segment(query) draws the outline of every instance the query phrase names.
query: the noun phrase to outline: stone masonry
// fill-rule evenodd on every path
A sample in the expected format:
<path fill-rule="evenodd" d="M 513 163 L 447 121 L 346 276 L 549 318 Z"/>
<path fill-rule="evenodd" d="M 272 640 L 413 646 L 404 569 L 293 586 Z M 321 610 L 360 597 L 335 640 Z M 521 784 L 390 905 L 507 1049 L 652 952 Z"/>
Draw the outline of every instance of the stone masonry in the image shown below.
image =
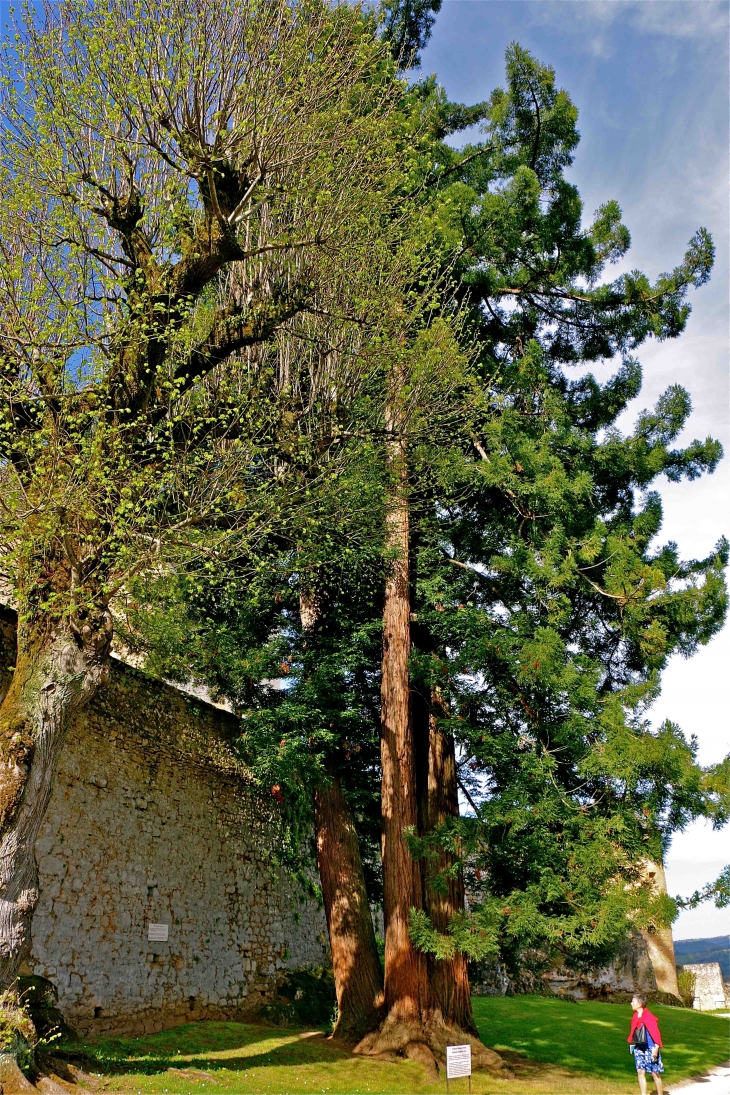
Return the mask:
<path fill-rule="evenodd" d="M 694 974 L 695 978 L 693 1007 L 697 1010 L 705 1011 L 717 1010 L 727 1007 L 730 1003 L 730 998 L 723 983 L 721 969 L 718 962 L 708 963 L 686 964 L 684 969 Z"/>
<path fill-rule="evenodd" d="M 610 965 L 605 968 L 579 971 L 565 967 L 555 968 L 537 975 L 531 971 L 527 962 L 520 976 L 513 980 L 501 963 L 489 960 L 472 966 L 473 992 L 478 995 L 504 995 L 508 993 L 544 991 L 548 989 L 557 995 L 581 999 L 602 998 L 612 1000 L 629 999 L 636 992 L 652 995 L 662 994 L 663 1002 L 680 1001 L 672 929 L 632 931 Z M 645 878 L 657 893 L 667 893 L 664 866 L 645 859 L 642 868 Z"/>
<path fill-rule="evenodd" d="M 162 1029 L 190 1019 L 240 1016 L 252 1013 L 270 993 L 281 970 L 327 962 L 326 925 L 322 911 L 296 891 L 285 871 L 275 871 L 277 829 L 270 805 L 256 795 L 230 744 L 238 728 L 233 716 L 116 661 L 110 686 L 76 717 L 69 728 L 44 827 L 36 846 L 41 895 L 33 926 L 32 972 L 50 978 L 58 988 L 60 1009 L 79 1032 L 141 1033 Z M 7 683 L 9 616 L 4 616 L 5 657 L 0 642 L 0 697 Z M 149 924 L 167 925 L 168 941 L 149 941 Z"/>

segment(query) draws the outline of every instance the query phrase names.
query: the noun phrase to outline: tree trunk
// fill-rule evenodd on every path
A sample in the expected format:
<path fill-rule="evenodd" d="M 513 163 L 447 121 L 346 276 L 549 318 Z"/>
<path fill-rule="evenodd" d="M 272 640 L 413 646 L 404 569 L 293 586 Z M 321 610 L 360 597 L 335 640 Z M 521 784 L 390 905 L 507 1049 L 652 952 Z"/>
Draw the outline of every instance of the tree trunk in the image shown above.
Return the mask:
<path fill-rule="evenodd" d="M 381 695 L 382 845 L 385 939 L 384 1018 L 378 1029 L 363 1037 L 354 1052 L 382 1056 L 403 1055 L 424 1064 L 432 1079 L 437 1079 L 437 1062 L 445 1062 L 447 1044 L 471 1044 L 473 1067 L 483 1067 L 509 1075 L 499 1055 L 483 1046 L 476 1035 L 470 1007 L 464 1008 L 464 966 L 459 967 L 460 980 L 458 989 L 449 985 L 455 973 L 455 964 L 444 964 L 443 976 L 450 990 L 440 989 L 437 1007 L 429 987 L 427 957 L 413 947 L 408 928 L 410 910 L 423 908 L 423 880 L 419 862 L 411 857 L 403 830 L 419 830 L 418 771 L 409 679 L 410 635 L 410 608 L 408 468 L 405 441 L 390 441 L 388 453 L 392 487 L 386 522 L 386 547 L 392 556 L 385 588 Z M 442 791 L 437 787 L 444 761 L 421 770 L 429 785 L 434 780 L 434 807 Z M 463 1028 L 446 1020 L 440 1000 L 442 994 L 447 995 L 446 1013 L 466 1016 L 469 1025 Z"/>
<path fill-rule="evenodd" d="M 315 830 L 318 865 L 332 956 L 338 1014 L 333 1036 L 347 1040 L 360 1038 L 377 1024 L 383 1002 L 383 977 L 370 910 L 358 839 L 350 806 L 333 762 L 330 767 L 330 782 L 317 788 L 314 795 Z M 313 633 L 322 615 L 322 596 L 312 589 L 300 595 L 300 616 L 303 631 Z"/>
<path fill-rule="evenodd" d="M 428 698 L 415 690 L 411 696 L 417 771 L 419 835 L 425 836 L 439 824 L 459 814 L 455 753 L 453 737 L 439 728 L 438 719 L 449 713 L 439 689 L 428 689 Z M 431 955 L 427 957 L 429 993 L 429 1010 L 434 1021 L 478 1036 L 472 1012 L 467 959 L 461 953 L 449 960 L 438 960 Z M 433 883 L 434 877 L 452 867 L 454 856 L 442 849 L 437 858 L 430 859 L 423 869 L 423 904 L 434 928 L 445 934 L 451 917 L 464 909 L 465 897 L 462 875 L 447 878 L 447 893 Z"/>
<path fill-rule="evenodd" d="M 333 1036 L 349 1040 L 360 1038 L 377 1024 L 383 1001 L 383 979 L 362 866 L 358 839 L 349 804 L 338 775 L 333 774 L 330 785 L 318 787 L 315 793 L 315 825 L 318 863 L 332 956 L 338 1014 Z"/>
<path fill-rule="evenodd" d="M 410 643 L 409 544 L 409 514 L 407 496 L 407 463 L 404 443 L 395 442 L 390 450 L 393 487 L 386 528 L 387 547 L 393 554 L 385 589 L 381 696 L 382 710 L 381 757 L 382 775 L 382 848 L 385 936 L 385 1006 L 389 1016 L 406 1022 L 420 1021 L 427 997 L 426 963 L 423 955 L 414 949 L 408 930 L 409 910 L 421 907 L 421 877 L 419 864 L 410 854 L 404 835 L 404 829 L 418 829 L 415 754 L 410 708 L 409 667 Z"/>
<path fill-rule="evenodd" d="M 406 830 L 417 832 L 419 819 L 416 753 L 411 706 L 409 663 L 411 643 L 410 620 L 410 529 L 408 452 L 399 409 L 403 376 L 399 374 L 394 376 L 385 421 L 390 436 L 386 452 L 390 486 L 385 519 L 385 546 L 390 559 L 384 594 L 381 696 L 381 770 L 382 857 L 385 936 L 384 1019 L 378 1028 L 361 1040 L 354 1052 L 375 1055 L 403 1055 L 423 1063 L 433 1079 L 437 1078 L 436 1061 L 444 1062 L 447 1044 L 471 1042 L 473 1065 L 503 1070 L 504 1061 L 469 1032 L 449 1027 L 431 1007 L 426 956 L 414 947 L 409 934 L 409 913 L 423 908 L 423 884 L 420 863 L 411 856 L 406 840 Z"/>
<path fill-rule="evenodd" d="M 420 1061 L 435 1075 L 435 1062 L 424 1020 L 428 1001 L 427 967 L 425 955 L 414 948 L 408 929 L 409 910 L 423 906 L 420 864 L 410 854 L 403 830 L 418 828 L 415 752 L 410 713 L 409 665 L 410 645 L 409 541 L 408 479 L 405 443 L 401 440 L 389 442 L 389 468 L 391 475 L 391 495 L 386 516 L 386 549 L 392 554 L 384 596 L 381 698 L 381 776 L 382 852 L 385 940 L 384 1017 L 379 1028 L 360 1042 L 355 1052 L 378 1055 L 399 1053 Z"/>
<path fill-rule="evenodd" d="M 428 783 L 428 830 L 451 818 L 458 817 L 459 813 L 454 737 L 438 727 L 438 716 L 445 714 L 443 699 L 437 690 L 433 690 L 429 715 Z M 451 960 L 438 960 L 429 955 L 429 986 L 432 997 L 432 1007 L 447 1025 L 462 1029 L 478 1036 L 472 1011 L 467 958 L 458 952 Z M 426 881 L 424 889 L 425 907 L 434 928 L 445 934 L 451 917 L 464 909 L 465 899 L 463 876 L 460 871 L 457 877 L 449 877 L 447 893 L 440 892 Z M 438 872 L 445 871 L 453 865 L 453 856 L 443 849 L 433 869 Z"/>
<path fill-rule="evenodd" d="M 111 617 L 103 610 L 93 628 L 87 621 L 79 630 L 66 621 L 46 630 L 19 627 L 16 666 L 10 686 L 0 708 L 0 988 L 13 982 L 19 965 L 30 954 L 32 918 L 39 896 L 34 847 L 48 805 L 59 752 L 71 713 L 85 704 L 109 676 L 108 655 L 112 632 Z"/>
<path fill-rule="evenodd" d="M 403 441 L 390 443 L 389 460 L 393 485 L 386 523 L 386 544 L 392 556 L 385 592 L 383 627 L 381 764 L 382 768 L 382 851 L 385 929 L 385 998 L 383 1023 L 359 1042 L 354 1052 L 381 1056 L 404 1055 L 425 1065 L 433 1080 L 437 1075 L 436 1061 L 444 1062 L 447 1044 L 471 1043 L 473 1066 L 502 1070 L 505 1064 L 495 1052 L 485 1048 L 469 1029 L 460 1029 L 444 1021 L 440 1007 L 435 1010 L 428 982 L 428 963 L 425 955 L 413 947 L 408 928 L 409 910 L 423 908 L 423 887 L 420 865 L 410 854 L 404 834 L 405 829 L 417 831 L 419 819 L 416 752 L 409 680 L 410 630 L 409 559 L 409 513 L 407 493 L 407 455 Z M 452 993 L 448 1007 L 454 1011 L 458 994 Z"/>

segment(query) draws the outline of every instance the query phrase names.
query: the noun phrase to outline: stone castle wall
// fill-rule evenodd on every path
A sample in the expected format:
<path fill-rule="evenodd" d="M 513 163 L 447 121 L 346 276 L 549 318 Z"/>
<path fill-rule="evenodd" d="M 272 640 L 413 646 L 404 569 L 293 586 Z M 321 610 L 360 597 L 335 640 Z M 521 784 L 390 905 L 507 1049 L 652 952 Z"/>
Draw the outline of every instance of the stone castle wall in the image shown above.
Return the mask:
<path fill-rule="evenodd" d="M 518 979 L 512 979 L 501 963 L 488 960 L 472 967 L 472 991 L 477 995 L 504 995 L 526 992 L 530 993 L 550 991 L 559 996 L 569 996 L 575 999 L 596 999 L 619 1000 L 629 999 L 636 991 L 651 995 L 660 990 L 645 933 L 633 932 L 625 941 L 613 962 L 606 968 L 582 972 L 562 967 L 536 974 L 526 968 Z"/>
<path fill-rule="evenodd" d="M 473 992 L 478 995 L 504 995 L 510 993 L 551 991 L 557 995 L 581 999 L 629 1000 L 634 993 L 639 992 L 668 1003 L 680 1000 L 671 927 L 658 930 L 632 931 L 609 966 L 599 969 L 578 971 L 564 966 L 536 974 L 527 962 L 518 978 L 511 978 L 501 962 L 487 960 L 472 967 Z M 645 876 L 657 893 L 667 893 L 664 866 L 646 860 L 643 865 Z M 536 954 L 535 968 L 539 969 L 542 956 Z"/>
<path fill-rule="evenodd" d="M 673 937 L 671 927 L 650 931 L 642 931 L 655 977 L 657 990 L 680 998 L 677 976 L 677 969 Z M 666 874 L 662 863 L 645 860 L 643 868 L 646 877 L 657 894 L 667 894 Z"/>
<path fill-rule="evenodd" d="M 295 891 L 285 872 L 275 873 L 272 860 L 279 837 L 269 805 L 255 795 L 230 745 L 238 727 L 233 716 L 115 662 L 110 686 L 76 716 L 68 731 L 46 819 L 36 847 L 41 895 L 33 925 L 32 972 L 52 979 L 59 991 L 59 1005 L 70 1023 L 81 1032 L 150 1032 L 194 1018 L 242 1015 L 253 1012 L 270 993 L 282 969 L 321 964 L 327 960 L 326 926 L 322 911 Z M 168 925 L 168 941 L 148 941 L 150 923 Z M 11 625 L 4 617 L 5 652 Z M 9 658 L 0 656 L 3 670 Z"/>
<path fill-rule="evenodd" d="M 708 1011 L 723 1009 L 730 1004 L 730 997 L 723 982 L 721 969 L 718 962 L 706 963 L 687 964 L 682 968 L 693 973 L 695 978 L 693 1007 L 697 1010 Z"/>

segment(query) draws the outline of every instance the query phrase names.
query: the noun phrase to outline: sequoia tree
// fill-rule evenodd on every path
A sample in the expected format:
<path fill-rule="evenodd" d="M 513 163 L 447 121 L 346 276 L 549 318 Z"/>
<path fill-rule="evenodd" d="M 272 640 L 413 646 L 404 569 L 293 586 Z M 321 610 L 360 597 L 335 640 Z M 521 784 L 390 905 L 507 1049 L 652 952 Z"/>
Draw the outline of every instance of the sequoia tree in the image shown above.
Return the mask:
<path fill-rule="evenodd" d="M 115 599 L 137 569 L 162 565 L 170 548 L 194 554 L 199 521 L 230 534 L 230 495 L 238 468 L 254 464 L 264 408 L 242 399 L 235 373 L 246 367 L 245 350 L 268 341 L 281 323 L 308 307 L 337 261 L 340 246 L 369 201 L 381 202 L 391 161 L 387 119 L 397 92 L 388 56 L 356 11 L 307 0 L 301 4 L 179 0 L 160 10 L 127 0 L 103 4 L 69 0 L 5 41 L 0 177 L 0 422 L 3 568 L 18 609 L 18 653 L 13 682 L 0 710 L 1 787 L 0 802 L 0 982 L 8 984 L 30 945 L 30 923 L 38 897 L 34 851 L 68 717 L 107 681 Z M 247 509 L 236 496 L 236 513 L 253 536 L 258 526 L 258 492 Z M 220 278 L 235 264 L 237 293 L 225 293 Z"/>
<path fill-rule="evenodd" d="M 441 871 L 441 894 L 461 864 L 470 863 L 472 893 L 484 892 L 484 908 L 470 918 L 455 909 L 448 932 L 416 913 L 412 926 L 417 942 L 442 960 L 459 953 L 513 955 L 528 945 L 541 946 L 545 963 L 559 956 L 594 964 L 607 957 L 632 922 L 666 923 L 673 910 L 637 886 L 643 857 L 659 858 L 671 832 L 697 813 L 725 820 L 728 789 L 720 771 L 703 773 L 676 726 L 649 733 L 641 715 L 658 690 L 661 671 L 673 649 L 689 654 L 719 629 L 725 614 L 724 543 L 705 560 L 683 562 L 673 545 L 653 547 L 661 525 L 661 502 L 650 489 L 657 476 L 692 479 L 715 468 L 722 449 L 712 438 L 678 450 L 671 446 L 691 411 L 687 393 L 675 384 L 625 438 L 614 429 L 617 417 L 641 389 L 641 368 L 631 354 L 646 338 L 680 335 L 689 313 L 685 292 L 708 278 L 714 250 L 706 231 L 697 232 L 682 263 L 653 286 L 637 271 L 601 285 L 605 264 L 624 255 L 631 241 L 615 202 L 606 203 L 586 231 L 577 192 L 563 177 L 577 141 L 573 104 L 554 84 L 554 74 L 516 46 L 508 51 L 508 89 L 496 91 L 485 113 L 486 141 L 457 153 L 443 145 L 431 177 L 450 199 L 453 230 L 465 239 L 459 286 L 478 346 L 482 413 L 476 402 L 461 463 L 451 465 L 451 479 L 420 512 L 414 608 L 418 618 L 417 686 L 448 743 L 455 736 L 460 748 L 463 791 L 476 799 L 477 821 L 444 821 L 413 849 Z M 588 363 L 616 355 L 624 359 L 613 379 L 602 388 L 586 370 Z M 427 82 L 421 91 L 447 117 L 451 109 Z M 585 374 L 571 380 L 571 365 Z"/>
<path fill-rule="evenodd" d="M 431 496 L 432 514 L 440 514 L 446 569 L 471 562 L 452 556 L 448 527 L 467 503 L 449 502 L 452 490 L 468 494 L 472 486 L 447 457 L 461 445 L 464 458 L 493 488 L 497 528 L 503 507 L 516 513 L 519 532 L 532 546 L 521 552 L 509 546 L 526 589 L 513 610 L 530 616 L 540 603 L 527 607 L 537 559 L 546 566 L 536 531 L 545 523 L 547 544 L 560 539 L 564 520 L 556 457 L 551 459 L 544 498 L 532 478 L 539 469 L 514 459 L 502 425 L 509 421 L 517 432 L 538 430 L 545 446 L 556 439 L 552 408 L 570 386 L 563 369 L 634 351 L 647 337 L 677 337 L 689 315 L 686 292 L 707 280 L 714 252 L 707 232 L 697 232 L 682 263 L 652 285 L 639 271 L 603 281 L 606 265 L 625 254 L 630 240 L 614 201 L 602 206 L 591 226 L 583 227 L 580 197 L 565 176 L 577 144 L 576 111 L 567 94 L 555 87 L 554 72 L 515 45 L 507 52 L 507 84 L 479 109 L 484 119 L 485 141 L 458 153 L 444 146 L 434 149 L 424 171 L 424 185 L 434 190 L 433 208 L 446 238 L 459 251 L 457 297 L 468 312 L 479 353 L 473 402 L 440 458 L 430 457 L 428 440 L 407 448 L 409 501 L 393 507 L 392 527 L 400 542 L 386 596 L 383 673 L 384 743 L 392 738 L 403 778 L 393 781 L 395 804 L 384 794 L 384 805 L 406 828 L 400 837 L 419 852 L 416 766 L 408 660 L 412 635 L 426 644 L 411 651 L 411 667 L 435 654 L 449 679 L 448 642 L 439 636 L 438 578 L 422 577 L 431 600 L 428 614 L 412 598 L 406 529 L 417 534 L 419 499 Z M 383 865 L 386 927 L 386 1015 L 381 1029 L 367 1040 L 367 1049 L 408 1049 L 415 1043 L 437 1050 L 443 1014 L 425 991 L 413 940 L 428 948 L 418 886 L 397 861 L 390 865 L 384 851 L 388 820 L 385 816 Z M 616 494 L 623 498 L 620 446 L 608 442 L 600 473 L 565 473 L 568 500 L 588 523 L 602 475 L 613 478 Z M 694 605 L 692 628 L 715 627 L 721 607 L 712 582 L 701 594 L 702 575 L 714 574 L 720 559 L 679 572 L 697 588 L 681 595 Z M 665 467 L 691 477 L 716 465 L 719 446 L 710 441 L 667 456 Z M 674 436 L 684 394 L 672 391 L 658 411 L 657 426 L 642 418 L 635 446 L 650 428 L 666 443 Z M 399 935 L 387 949 L 389 873 L 401 904 L 411 903 L 413 936 Z M 646 617 L 659 588 L 649 578 L 651 561 L 636 571 L 631 589 L 607 590 L 606 597 L 635 599 Z M 488 939 L 485 930 L 469 945 L 470 926 L 453 945 L 464 915 L 454 908 L 451 938 L 433 951 L 440 960 Z M 444 712 L 438 672 L 429 682 L 429 705 L 436 724 L 454 733 L 454 724 Z M 453 111 L 429 81 L 413 91 L 433 103 L 438 127 Z M 451 781 L 433 821 L 456 799 L 454 762 L 440 769 Z M 486 506 L 475 520 L 490 547 L 493 517 Z M 455 966 L 440 988 L 444 1001 L 454 997 L 458 974 Z M 434 737 L 428 747 L 433 759 L 451 744 Z M 549 666 L 536 654 L 529 672 L 547 673 Z M 458 864 L 447 865 L 446 877 L 454 878 Z M 417 633 L 410 630 L 413 610 L 417 616 Z M 586 567 L 599 557 L 596 543 Z M 657 448 L 652 472 L 661 470 Z M 482 667 L 465 665 L 463 672 L 479 672 Z M 532 499 L 523 505 L 521 489 Z M 594 826 L 595 851 L 601 846 Z M 489 644 L 489 629 L 480 640 Z"/>

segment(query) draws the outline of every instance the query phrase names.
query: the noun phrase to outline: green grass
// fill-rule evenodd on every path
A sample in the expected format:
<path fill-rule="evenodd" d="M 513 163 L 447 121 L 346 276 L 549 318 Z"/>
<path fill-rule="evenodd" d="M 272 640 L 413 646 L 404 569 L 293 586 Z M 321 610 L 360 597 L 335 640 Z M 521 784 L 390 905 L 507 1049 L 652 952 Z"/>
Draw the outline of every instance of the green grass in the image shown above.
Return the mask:
<path fill-rule="evenodd" d="M 318 1091 L 331 1095 L 416 1095 L 446 1091 L 444 1080 L 430 1084 L 422 1067 L 412 1062 L 375 1061 L 350 1055 L 319 1032 L 294 1031 L 256 1024 L 203 1022 L 136 1039 L 101 1039 L 85 1044 L 86 1068 L 101 1075 L 103 1091 L 137 1095 L 260 1095 L 304 1095 Z M 626 1006 L 597 1003 L 573 1004 L 558 1000 L 523 996 L 512 998 L 478 998 L 474 1000 L 476 1018 L 483 1040 L 503 1053 L 514 1073 L 514 1079 L 503 1079 L 484 1073 L 475 1073 L 472 1086 L 474 1095 L 618 1095 L 639 1090 L 626 1041 L 631 1010 Z M 664 1040 L 665 1079 L 671 1092 L 671 1082 L 706 1070 L 728 1058 L 728 1020 L 679 1009 L 656 1007 Z M 451 1082 L 452 1095 L 467 1091 L 466 1080 Z"/>
<path fill-rule="evenodd" d="M 535 1061 L 546 1062 L 616 1081 L 636 1074 L 626 1039 L 632 1012 L 630 1006 L 593 1002 L 576 1003 L 539 997 L 519 996 L 515 997 L 473 999 L 475 1015 L 483 1042 L 499 1050 L 511 1050 Z M 657 1016 L 665 1048 L 662 1052 L 666 1081 L 679 1080 L 705 1071 L 730 1057 L 729 1024 L 727 1019 L 679 1008 L 651 1005 L 652 1012 Z"/>

